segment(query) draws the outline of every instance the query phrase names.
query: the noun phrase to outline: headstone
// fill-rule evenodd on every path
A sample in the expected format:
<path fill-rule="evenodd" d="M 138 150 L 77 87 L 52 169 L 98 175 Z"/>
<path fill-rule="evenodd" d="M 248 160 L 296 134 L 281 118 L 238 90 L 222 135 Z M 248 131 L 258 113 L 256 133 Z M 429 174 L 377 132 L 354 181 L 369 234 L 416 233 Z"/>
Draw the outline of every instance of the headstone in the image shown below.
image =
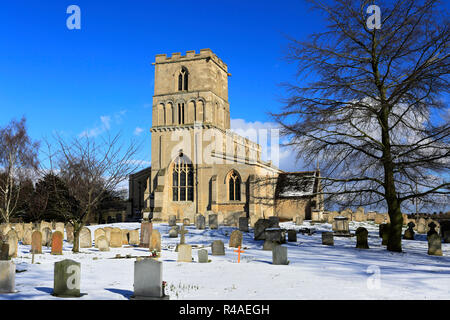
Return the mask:
<path fill-rule="evenodd" d="M 178 255 L 177 262 L 192 262 L 192 249 L 191 245 L 185 244 L 180 244 L 178 247 Z"/>
<path fill-rule="evenodd" d="M 242 232 L 249 232 L 249 221 L 247 217 L 239 217 L 239 230 Z"/>
<path fill-rule="evenodd" d="M 62 222 L 56 222 L 55 225 L 55 231 L 58 231 L 62 233 L 64 237 L 64 223 Z"/>
<path fill-rule="evenodd" d="M 189 232 L 186 230 L 185 229 L 184 224 L 181 228 L 181 230 L 179 232 L 180 236 L 181 234 L 180 239 L 180 244 L 185 244 L 185 234 Z"/>
<path fill-rule="evenodd" d="M 113 248 L 121 248 L 122 246 L 122 233 L 120 229 L 118 228 L 113 228 L 110 233 L 110 247 Z"/>
<path fill-rule="evenodd" d="M 290 229 L 289 231 L 288 229 L 288 242 L 297 242 L 297 234 L 296 230 L 294 230 Z"/>
<path fill-rule="evenodd" d="M 442 247 L 440 236 L 436 233 L 432 233 L 431 235 L 427 237 L 428 243 L 428 255 L 432 255 L 441 256 L 443 255 L 441 245 Z"/>
<path fill-rule="evenodd" d="M 159 231 L 155 229 L 153 229 L 151 235 L 149 249 L 150 251 L 155 250 L 158 252 L 161 252 L 161 236 Z"/>
<path fill-rule="evenodd" d="M 14 262 L 12 261 L 7 261 L 4 260 L 0 261 L 0 293 L 14 293 L 15 291 L 15 279 L 16 267 Z"/>
<path fill-rule="evenodd" d="M 141 228 L 140 239 L 139 247 L 148 248 L 149 248 L 150 240 L 151 235 L 153 228 L 152 222 L 147 221 L 143 221 L 141 224 Z"/>
<path fill-rule="evenodd" d="M 154 259 L 144 259 L 135 261 L 134 266 L 134 294 L 131 299 L 141 299 L 145 300 L 147 299 L 151 300 L 168 299 L 168 296 L 165 296 L 163 284 L 163 270 L 162 272 L 163 263 Z"/>
<path fill-rule="evenodd" d="M 206 220 L 204 216 L 200 214 L 199 214 L 197 215 L 196 216 L 196 222 L 195 220 L 196 229 L 201 230 L 205 229 L 206 224 Z"/>
<path fill-rule="evenodd" d="M 281 246 L 282 245 L 277 245 L 273 247 L 272 252 L 272 263 L 275 265 L 286 265 L 290 262 L 287 259 L 287 247 Z"/>
<path fill-rule="evenodd" d="M 63 235 L 60 231 L 55 231 L 52 235 L 51 255 L 62 255 L 63 245 Z"/>
<path fill-rule="evenodd" d="M 190 219 L 188 218 L 184 218 L 183 221 L 183 225 L 185 226 L 189 226 L 190 224 Z"/>
<path fill-rule="evenodd" d="M 168 221 L 169 226 L 174 226 L 176 225 L 176 221 L 177 219 L 176 215 L 170 215 Z"/>
<path fill-rule="evenodd" d="M 268 239 L 264 240 L 263 246 L 263 250 L 266 251 L 272 251 L 273 248 L 280 245 L 280 243 L 275 241 L 267 240 Z"/>
<path fill-rule="evenodd" d="M 178 236 L 178 228 L 176 226 L 172 227 L 169 231 L 169 238 L 177 238 Z"/>
<path fill-rule="evenodd" d="M 428 237 L 433 234 L 438 234 L 438 232 L 436 230 L 437 224 L 434 222 L 432 221 L 428 224 L 429 228 L 429 232 L 428 230 L 427 235 Z"/>
<path fill-rule="evenodd" d="M 103 228 L 105 231 L 105 236 L 108 242 L 109 244 L 110 242 L 111 231 L 115 228 L 109 227 L 105 227 Z"/>
<path fill-rule="evenodd" d="M 51 247 L 52 232 L 51 228 L 47 227 L 42 228 L 41 226 L 42 238 L 42 245 L 47 247 Z"/>
<path fill-rule="evenodd" d="M 408 240 L 414 240 L 415 231 L 414 233 L 414 231 L 415 223 L 411 221 L 408 224 L 408 229 L 404 232 L 403 239 Z"/>
<path fill-rule="evenodd" d="M 367 214 L 367 221 L 374 221 L 376 216 L 376 212 L 372 211 L 369 211 Z"/>
<path fill-rule="evenodd" d="M 366 221 L 365 211 L 363 207 L 358 207 L 355 213 L 355 221 L 359 222 L 363 222 Z"/>
<path fill-rule="evenodd" d="M 234 247 L 236 248 L 241 246 L 242 244 L 243 239 L 243 235 L 241 231 L 237 230 L 236 230 L 231 233 L 229 243 L 229 247 Z"/>
<path fill-rule="evenodd" d="M 85 227 L 83 227 L 80 232 L 79 237 L 79 244 L 80 248 L 91 248 L 92 246 L 92 241 L 91 232 L 89 228 Z"/>
<path fill-rule="evenodd" d="M 209 228 L 212 229 L 218 229 L 218 215 L 216 214 L 211 214 L 208 216 L 208 220 Z"/>
<path fill-rule="evenodd" d="M 332 232 L 322 232 L 322 243 L 323 245 L 327 245 L 334 246 L 334 233 Z"/>
<path fill-rule="evenodd" d="M 9 253 L 9 244 L 4 242 L 0 242 L 0 261 L 6 261 L 10 260 Z"/>
<path fill-rule="evenodd" d="M 207 263 L 208 261 L 208 251 L 205 249 L 202 249 L 198 250 L 198 262 L 201 263 Z"/>
<path fill-rule="evenodd" d="M 95 247 L 98 248 L 98 239 L 100 236 L 104 236 L 106 239 L 106 231 L 102 228 L 99 228 L 95 229 L 94 233 L 94 237 Z"/>
<path fill-rule="evenodd" d="M 18 238 L 19 241 L 21 241 L 23 240 L 24 232 L 24 225 L 22 223 L 18 223 L 14 225 L 14 230 L 16 231 Z"/>
<path fill-rule="evenodd" d="M 129 230 L 127 229 L 123 229 L 121 230 L 122 236 L 122 245 L 127 245 L 129 244 L 128 239 Z"/>
<path fill-rule="evenodd" d="M 390 224 L 388 223 L 384 223 L 380 225 L 379 230 L 380 235 L 381 233 L 382 241 L 382 245 L 387 245 L 388 243 L 390 231 Z"/>
<path fill-rule="evenodd" d="M 322 222 L 323 220 L 323 212 L 319 210 L 312 210 L 311 213 L 311 221 L 316 223 L 318 222 Z"/>
<path fill-rule="evenodd" d="M 420 218 L 418 221 L 417 226 L 417 233 L 424 234 L 426 233 L 426 225 L 427 227 L 426 220 L 424 218 Z"/>
<path fill-rule="evenodd" d="M 332 229 L 334 233 L 334 235 L 339 236 L 346 236 L 350 235 L 349 224 L 348 218 L 342 216 L 338 216 L 334 218 L 334 223 L 333 221 Z"/>
<path fill-rule="evenodd" d="M 272 216 L 268 219 L 270 223 L 269 229 L 270 228 L 279 228 L 279 217 L 277 216 Z"/>
<path fill-rule="evenodd" d="M 101 235 L 96 239 L 97 247 L 99 250 L 100 251 L 110 251 L 109 244 L 106 238 L 106 236 L 102 235 Z"/>
<path fill-rule="evenodd" d="M 140 237 L 139 233 L 139 229 L 134 229 L 136 230 L 130 230 L 129 235 L 129 244 L 132 245 L 138 245 L 140 244 L 140 240 L 139 237 Z"/>
<path fill-rule="evenodd" d="M 22 242 L 23 245 L 31 245 L 32 239 L 32 232 L 33 232 L 31 228 L 26 228 L 25 226 L 24 231 Z"/>
<path fill-rule="evenodd" d="M 68 259 L 62 261 L 56 262 L 54 268 L 54 288 L 53 295 L 60 297 L 80 297 L 80 286 L 81 264 L 75 261 Z"/>
<path fill-rule="evenodd" d="M 212 244 L 212 255 L 214 256 L 218 256 L 225 255 L 225 251 L 224 244 L 221 240 L 214 240 Z"/>
<path fill-rule="evenodd" d="M 35 230 L 32 235 L 31 248 L 31 253 L 37 254 L 41 254 L 42 252 L 42 235 L 40 231 L 36 230 Z"/>
<path fill-rule="evenodd" d="M 296 216 L 295 220 L 295 224 L 298 226 L 302 225 L 304 220 L 303 216 Z"/>
<path fill-rule="evenodd" d="M 7 234 L 7 242 L 9 246 L 9 257 L 13 258 L 17 257 L 18 249 L 18 238 L 16 232 L 12 229 L 10 229 Z"/>
<path fill-rule="evenodd" d="M 358 227 L 355 232 L 357 239 L 357 241 L 356 248 L 361 249 L 369 249 L 368 240 L 368 231 L 367 229 L 363 227 Z"/>
<path fill-rule="evenodd" d="M 286 242 L 285 237 L 285 232 L 283 232 L 283 230 L 279 228 L 266 228 L 265 231 L 265 240 L 276 242 L 280 244 L 284 243 Z"/>
<path fill-rule="evenodd" d="M 254 240 L 265 240 L 265 229 L 270 227 L 270 223 L 268 219 L 260 219 L 258 220 L 257 220 L 254 226 Z"/>

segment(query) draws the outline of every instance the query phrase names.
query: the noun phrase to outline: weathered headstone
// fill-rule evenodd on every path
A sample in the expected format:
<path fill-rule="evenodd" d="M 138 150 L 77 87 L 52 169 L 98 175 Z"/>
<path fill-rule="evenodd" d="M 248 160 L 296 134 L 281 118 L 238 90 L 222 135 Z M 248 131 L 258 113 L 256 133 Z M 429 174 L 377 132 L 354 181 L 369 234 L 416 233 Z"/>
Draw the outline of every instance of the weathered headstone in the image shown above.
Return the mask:
<path fill-rule="evenodd" d="M 155 229 L 153 229 L 151 235 L 149 249 L 150 251 L 155 250 L 158 252 L 161 252 L 161 236 L 159 231 Z"/>
<path fill-rule="evenodd" d="M 438 232 L 436 230 L 437 224 L 435 222 L 431 221 L 428 225 L 429 227 L 429 231 L 427 232 L 427 236 L 429 236 L 433 234 L 438 234 Z"/>
<path fill-rule="evenodd" d="M 0 261 L 5 261 L 10 260 L 9 253 L 9 244 L 4 242 L 0 242 Z"/>
<path fill-rule="evenodd" d="M 24 231 L 22 242 L 23 245 L 31 245 L 32 239 L 32 232 L 33 232 L 31 228 L 26 227 L 25 226 Z"/>
<path fill-rule="evenodd" d="M 176 224 L 177 219 L 176 215 L 170 215 L 168 219 L 168 222 L 169 226 L 175 226 Z"/>
<path fill-rule="evenodd" d="M 361 249 L 369 249 L 368 240 L 368 231 L 367 229 L 363 227 L 358 227 L 355 232 L 357 239 L 357 241 L 356 248 Z"/>
<path fill-rule="evenodd" d="M 241 231 L 237 230 L 236 230 L 231 233 L 229 243 L 229 247 L 234 247 L 236 248 L 241 246 L 242 244 L 243 239 L 243 235 Z"/>
<path fill-rule="evenodd" d="M 169 231 L 169 238 L 177 238 L 178 236 L 178 228 L 176 226 L 172 227 Z"/>
<path fill-rule="evenodd" d="M 180 244 L 178 247 L 178 255 L 177 262 L 192 262 L 192 249 L 191 245 L 185 244 Z"/>
<path fill-rule="evenodd" d="M 16 267 L 14 262 L 12 261 L 7 261 L 4 260 L 0 261 L 0 293 L 14 293 L 15 291 L 15 279 Z"/>
<path fill-rule="evenodd" d="M 288 231 L 288 242 L 297 242 L 297 234 L 296 230 L 291 229 L 289 230 Z"/>
<path fill-rule="evenodd" d="M 104 236 L 106 239 L 106 231 L 102 228 L 99 228 L 95 229 L 94 233 L 94 237 L 95 247 L 98 248 L 98 239 L 100 236 Z"/>
<path fill-rule="evenodd" d="M 56 262 L 54 266 L 54 288 L 53 295 L 60 297 L 80 297 L 80 290 L 81 268 L 81 264 L 75 261 L 68 259 L 62 261 Z"/>
<path fill-rule="evenodd" d="M 286 242 L 285 237 L 285 232 L 280 228 L 266 228 L 265 231 L 265 240 L 276 242 L 280 244 L 284 243 Z"/>
<path fill-rule="evenodd" d="M 123 229 L 121 230 L 122 236 L 122 245 L 127 245 L 129 244 L 128 240 L 129 230 L 127 229 Z"/>
<path fill-rule="evenodd" d="M 122 247 L 122 233 L 120 229 L 118 228 L 113 228 L 110 233 L 110 247 L 113 248 L 118 248 Z"/>
<path fill-rule="evenodd" d="M 350 235 L 349 224 L 348 217 L 338 216 L 334 218 L 334 223 L 333 221 L 332 229 L 334 233 L 334 235 L 339 236 L 346 236 Z"/>
<path fill-rule="evenodd" d="M 208 216 L 208 220 L 209 228 L 212 229 L 218 229 L 218 215 L 216 214 L 211 214 Z"/>
<path fill-rule="evenodd" d="M 363 207 L 358 207 L 355 213 L 355 221 L 359 222 L 363 222 L 367 220 L 366 219 L 365 211 Z"/>
<path fill-rule="evenodd" d="M 63 235 L 60 231 L 56 231 L 52 234 L 52 238 L 51 243 L 52 241 L 51 250 L 51 254 L 54 255 L 62 255 L 63 245 Z"/>
<path fill-rule="evenodd" d="M 202 249 L 198 250 L 198 262 L 201 263 L 207 263 L 208 261 L 208 251 L 205 249 Z"/>
<path fill-rule="evenodd" d="M 442 247 L 441 240 L 440 236 L 436 233 L 433 233 L 429 236 L 427 236 L 428 244 L 428 255 L 431 255 L 442 256 Z"/>
<path fill-rule="evenodd" d="M 214 240 L 212 244 L 212 255 L 215 256 L 225 255 L 225 251 L 224 244 L 221 240 Z"/>
<path fill-rule="evenodd" d="M 322 232 L 322 243 L 323 245 L 327 245 L 334 246 L 334 233 L 332 232 Z"/>
<path fill-rule="evenodd" d="M 277 245 L 273 247 L 272 252 L 272 263 L 275 265 L 286 265 L 290 262 L 287 259 L 287 247 L 281 246 L 282 245 Z"/>
<path fill-rule="evenodd" d="M 136 230 L 130 230 L 129 233 L 129 244 L 132 245 L 139 245 L 140 243 L 140 241 L 139 237 L 140 237 L 139 233 L 139 229 L 134 229 Z"/>
<path fill-rule="evenodd" d="M 249 232 L 249 221 L 247 217 L 239 217 L 239 230 L 242 232 Z"/>
<path fill-rule="evenodd" d="M 266 251 L 272 251 L 272 250 L 275 246 L 279 246 L 281 244 L 278 242 L 269 240 L 265 239 L 267 240 L 264 240 L 263 246 L 263 250 Z"/>
<path fill-rule="evenodd" d="M 204 216 L 200 214 L 199 213 L 196 217 L 195 221 L 196 229 L 201 230 L 205 229 L 206 224 L 206 220 Z"/>
<path fill-rule="evenodd" d="M 148 221 L 144 221 L 141 223 L 141 227 L 140 240 L 139 247 L 148 248 L 149 248 L 150 240 L 151 235 L 153 228 L 152 222 Z"/>
<path fill-rule="evenodd" d="M 382 245 L 387 245 L 389 240 L 390 228 L 390 224 L 388 223 L 382 223 L 384 224 L 380 224 L 379 229 L 379 234 L 381 234 L 382 240 Z"/>
<path fill-rule="evenodd" d="M 183 221 L 183 225 L 185 226 L 189 226 L 190 224 L 190 219 L 188 218 L 184 218 Z"/>
<path fill-rule="evenodd" d="M 109 244 L 110 242 L 111 231 L 115 228 L 109 227 L 105 227 L 103 228 L 105 231 L 105 236 L 108 242 Z"/>
<path fill-rule="evenodd" d="M 414 240 L 415 231 L 414 233 L 414 231 L 415 223 L 411 221 L 408 224 L 408 229 L 404 231 L 403 239 L 408 240 Z"/>
<path fill-rule="evenodd" d="M 101 235 L 96 239 L 97 247 L 99 250 L 100 251 L 110 251 L 109 244 L 106 238 L 106 236 L 102 235 Z"/>
<path fill-rule="evenodd" d="M 79 237 L 79 244 L 80 248 L 91 248 L 92 246 L 92 241 L 91 232 L 89 228 L 85 227 L 83 227 L 80 232 Z"/>
<path fill-rule="evenodd" d="M 42 235 L 40 231 L 36 230 L 32 233 L 31 249 L 31 253 L 34 254 L 41 254 L 42 252 Z"/>
<path fill-rule="evenodd" d="M 268 218 L 270 224 L 269 228 L 279 228 L 279 217 L 277 216 L 271 216 L 270 218 L 269 216 L 269 220 Z"/>
<path fill-rule="evenodd" d="M 303 216 L 296 216 L 295 219 L 295 224 L 298 226 L 303 224 L 304 218 Z"/>
<path fill-rule="evenodd" d="M 315 223 L 322 222 L 323 220 L 323 211 L 317 210 L 312 210 L 311 213 L 311 221 Z"/>
<path fill-rule="evenodd" d="M 41 226 L 42 238 L 42 245 L 46 247 L 51 247 L 52 232 L 51 228 L 47 227 L 42 228 Z"/>
<path fill-rule="evenodd" d="M 258 220 L 257 220 L 254 226 L 254 240 L 265 240 L 265 229 L 270 227 L 270 223 L 268 219 L 260 219 Z"/>
<path fill-rule="evenodd" d="M 7 242 L 9 246 L 9 257 L 13 258 L 17 257 L 18 249 L 18 240 L 17 233 L 12 229 L 10 229 L 7 234 Z"/>
<path fill-rule="evenodd" d="M 165 295 L 164 291 L 163 282 L 163 270 L 162 272 L 163 263 L 159 261 L 152 259 L 144 259 L 135 261 L 134 266 L 134 294 L 131 299 L 156 300 L 165 299 L 169 299 L 169 297 Z"/>

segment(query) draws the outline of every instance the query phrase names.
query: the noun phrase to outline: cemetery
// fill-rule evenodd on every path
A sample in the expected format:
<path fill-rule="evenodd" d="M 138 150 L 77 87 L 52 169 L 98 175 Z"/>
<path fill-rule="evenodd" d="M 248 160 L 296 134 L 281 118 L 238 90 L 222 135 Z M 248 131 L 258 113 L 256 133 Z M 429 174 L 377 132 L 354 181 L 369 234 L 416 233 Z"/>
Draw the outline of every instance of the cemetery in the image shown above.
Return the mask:
<path fill-rule="evenodd" d="M 282 222 L 276 217 L 258 220 L 252 227 L 244 217 L 231 224 L 220 223 L 215 215 L 196 217 L 195 222 L 172 216 L 168 223 L 146 221 L 91 225 L 84 227 L 80 233 L 80 253 L 72 253 L 73 236 L 70 226 L 39 224 L 2 224 L 1 233 L 3 239 L 0 254 L 0 300 L 106 299 L 149 300 L 283 299 L 447 299 L 450 285 L 450 244 L 442 235 L 440 223 L 426 218 L 405 219 L 402 244 L 403 252 L 397 253 L 389 252 L 383 244 L 389 225 L 387 219 L 364 214 L 347 218 L 336 214 L 333 222 L 325 211 L 314 220 L 294 219 Z"/>

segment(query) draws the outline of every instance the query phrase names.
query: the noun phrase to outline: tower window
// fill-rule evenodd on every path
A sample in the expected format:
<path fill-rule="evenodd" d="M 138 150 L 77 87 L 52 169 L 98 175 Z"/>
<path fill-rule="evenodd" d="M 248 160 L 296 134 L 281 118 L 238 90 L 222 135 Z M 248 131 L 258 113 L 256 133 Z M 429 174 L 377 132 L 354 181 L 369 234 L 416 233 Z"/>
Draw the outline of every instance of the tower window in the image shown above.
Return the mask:
<path fill-rule="evenodd" d="M 181 91 L 187 91 L 188 89 L 188 72 L 187 68 L 183 67 L 182 68 L 178 77 L 178 90 Z"/>
<path fill-rule="evenodd" d="M 240 189 L 241 181 L 239 175 L 234 171 L 233 171 L 230 176 L 229 181 L 229 200 L 234 200 L 239 201 L 241 200 L 241 196 Z"/>
<path fill-rule="evenodd" d="M 178 124 L 184 124 L 184 103 L 179 103 L 178 106 Z"/>
<path fill-rule="evenodd" d="M 194 196 L 193 187 L 194 183 L 193 170 L 193 165 L 186 160 L 188 159 L 180 155 L 175 161 L 173 169 L 173 173 L 172 180 L 173 184 L 172 188 L 173 192 L 173 201 L 193 201 L 193 194 Z"/>

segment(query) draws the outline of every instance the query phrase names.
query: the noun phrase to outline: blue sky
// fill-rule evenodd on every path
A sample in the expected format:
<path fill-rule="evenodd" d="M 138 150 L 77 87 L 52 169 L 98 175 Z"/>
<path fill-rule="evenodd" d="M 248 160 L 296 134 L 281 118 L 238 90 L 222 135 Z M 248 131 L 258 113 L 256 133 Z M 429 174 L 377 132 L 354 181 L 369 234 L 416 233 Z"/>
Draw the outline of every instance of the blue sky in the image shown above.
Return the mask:
<path fill-rule="evenodd" d="M 278 84 L 293 79 L 296 68 L 283 60 L 287 42 L 286 35 L 299 38 L 321 29 L 320 19 L 308 9 L 304 1 L 180 1 L 81 1 L 19 1 L 3 2 L 0 13 L 0 122 L 3 126 L 13 118 L 27 117 L 29 132 L 34 139 L 41 139 L 55 131 L 69 135 L 78 135 L 83 132 L 122 131 L 125 138 L 132 138 L 138 132 L 146 147 L 140 154 L 141 159 L 150 161 L 150 143 L 151 109 L 154 76 L 152 63 L 156 54 L 180 52 L 210 48 L 229 66 L 229 97 L 232 119 L 244 119 L 248 122 L 270 122 L 267 112 L 280 110 L 282 91 Z M 77 4 L 81 10 L 81 30 L 69 30 L 66 26 L 67 6 Z"/>

